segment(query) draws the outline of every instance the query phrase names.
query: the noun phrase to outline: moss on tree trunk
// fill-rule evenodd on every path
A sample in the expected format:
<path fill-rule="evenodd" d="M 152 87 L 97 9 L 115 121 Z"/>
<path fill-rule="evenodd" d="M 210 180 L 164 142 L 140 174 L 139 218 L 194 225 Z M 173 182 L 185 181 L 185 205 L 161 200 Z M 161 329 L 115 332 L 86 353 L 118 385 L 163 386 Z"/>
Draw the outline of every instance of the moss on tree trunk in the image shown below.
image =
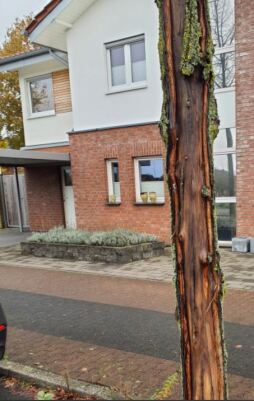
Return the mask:
<path fill-rule="evenodd" d="M 226 374 L 226 353 L 224 344 L 222 314 L 223 276 L 220 268 L 216 229 L 212 144 L 218 132 L 217 104 L 214 95 L 214 78 L 212 65 L 213 49 L 209 17 L 208 0 L 157 0 L 160 16 L 160 36 L 159 47 L 164 97 L 161 122 L 161 133 L 167 148 L 167 173 L 171 201 L 172 247 L 175 259 L 178 312 L 181 335 L 181 346 L 183 374 L 183 389 L 185 399 L 208 400 L 219 400 L 227 398 Z"/>

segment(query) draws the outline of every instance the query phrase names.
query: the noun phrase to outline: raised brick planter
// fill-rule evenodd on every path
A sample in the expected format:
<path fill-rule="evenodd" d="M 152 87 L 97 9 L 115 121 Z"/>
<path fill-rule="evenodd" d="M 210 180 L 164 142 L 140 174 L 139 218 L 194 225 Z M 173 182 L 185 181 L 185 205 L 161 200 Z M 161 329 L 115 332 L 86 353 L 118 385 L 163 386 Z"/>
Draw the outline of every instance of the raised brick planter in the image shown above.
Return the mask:
<path fill-rule="evenodd" d="M 55 258 L 69 260 L 82 260 L 94 262 L 117 263 L 121 264 L 150 258 L 152 257 L 164 255 L 165 249 L 165 242 L 155 242 L 123 247 L 114 247 L 92 246 L 81 245 L 63 244 L 54 244 L 31 242 L 21 242 L 22 255 L 32 255 L 38 257 L 42 257 Z"/>

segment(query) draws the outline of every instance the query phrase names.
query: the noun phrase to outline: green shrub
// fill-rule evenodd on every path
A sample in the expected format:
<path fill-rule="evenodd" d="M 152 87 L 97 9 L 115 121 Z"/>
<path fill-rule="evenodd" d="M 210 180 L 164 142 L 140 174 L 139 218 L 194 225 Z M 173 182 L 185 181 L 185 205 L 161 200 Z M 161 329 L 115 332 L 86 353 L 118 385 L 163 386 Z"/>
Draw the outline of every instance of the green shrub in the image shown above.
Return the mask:
<path fill-rule="evenodd" d="M 119 229 L 111 231 L 101 232 L 93 232 L 70 229 L 65 229 L 62 227 L 57 227 L 52 229 L 45 233 L 35 233 L 27 240 L 30 242 L 53 243 L 69 244 L 90 245 L 97 246 L 120 247 L 158 241 L 158 238 L 152 235 L 141 233 L 139 233 L 127 230 Z"/>

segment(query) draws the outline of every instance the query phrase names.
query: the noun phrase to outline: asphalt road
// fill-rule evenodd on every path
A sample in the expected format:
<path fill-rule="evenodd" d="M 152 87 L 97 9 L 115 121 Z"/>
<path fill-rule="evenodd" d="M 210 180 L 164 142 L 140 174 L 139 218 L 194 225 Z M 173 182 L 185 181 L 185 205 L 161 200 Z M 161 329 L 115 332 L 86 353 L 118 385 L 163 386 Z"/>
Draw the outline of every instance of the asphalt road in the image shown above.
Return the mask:
<path fill-rule="evenodd" d="M 178 331 L 174 315 L 166 313 L 148 310 L 76 300 L 11 290 L 0 289 L 0 300 L 6 313 L 9 325 L 20 329 L 29 330 L 58 337 L 62 336 L 68 339 L 87 342 L 92 344 L 171 360 L 178 361 L 179 357 L 177 351 L 179 347 Z M 229 357 L 229 372 L 248 378 L 254 378 L 254 354 L 253 349 L 254 327 L 226 322 L 225 327 Z"/>

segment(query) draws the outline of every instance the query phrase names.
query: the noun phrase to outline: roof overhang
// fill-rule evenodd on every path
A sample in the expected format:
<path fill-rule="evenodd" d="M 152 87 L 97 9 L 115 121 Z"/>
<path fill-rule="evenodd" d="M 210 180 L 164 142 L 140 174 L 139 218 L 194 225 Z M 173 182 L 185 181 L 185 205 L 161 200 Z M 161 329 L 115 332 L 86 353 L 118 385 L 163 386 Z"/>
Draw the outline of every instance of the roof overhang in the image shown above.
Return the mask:
<path fill-rule="evenodd" d="M 28 34 L 31 41 L 40 45 L 63 51 L 67 51 L 66 32 L 71 28 L 74 23 L 96 0 L 53 0 L 38 14 L 37 14 L 31 23 L 27 28 L 26 33 Z"/>
<path fill-rule="evenodd" d="M 20 54 L 6 58 L 0 59 L 0 72 L 11 71 L 17 71 L 25 67 L 52 60 L 56 60 L 68 66 L 68 58 L 67 54 L 59 51 L 54 51 L 48 48 L 45 48 Z"/>
<path fill-rule="evenodd" d="M 40 167 L 45 166 L 66 166 L 70 165 L 70 157 L 69 153 L 55 153 L 45 152 L 29 151 L 25 151 L 5 149 L 0 149 L 0 166 L 17 167 L 29 167 L 36 166 Z"/>

